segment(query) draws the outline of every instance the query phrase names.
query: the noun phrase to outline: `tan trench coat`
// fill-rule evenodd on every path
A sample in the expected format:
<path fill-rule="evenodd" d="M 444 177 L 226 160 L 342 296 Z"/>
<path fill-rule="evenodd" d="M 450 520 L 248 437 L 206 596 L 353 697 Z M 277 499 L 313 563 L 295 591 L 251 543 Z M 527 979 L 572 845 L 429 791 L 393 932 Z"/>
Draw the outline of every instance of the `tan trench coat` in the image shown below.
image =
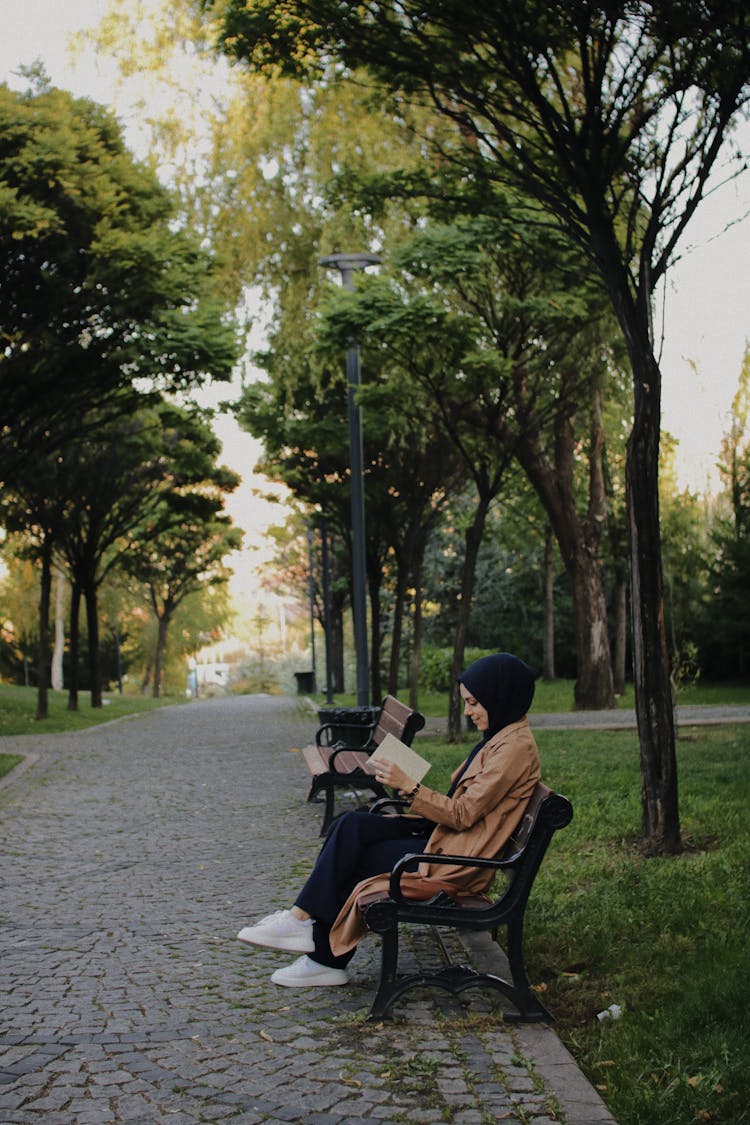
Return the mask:
<path fill-rule="evenodd" d="M 466 856 L 494 856 L 499 853 L 519 822 L 529 798 L 541 776 L 539 754 L 528 720 L 524 718 L 504 728 L 483 746 L 464 774 L 452 798 L 422 786 L 411 806 L 411 814 L 432 820 L 436 825 L 423 851 Z M 453 887 L 465 893 L 482 893 L 495 875 L 492 870 L 423 863 L 417 871 L 402 877 L 401 886 L 406 896 L 423 899 Z M 366 932 L 363 918 L 355 903 L 359 895 L 389 889 L 389 874 L 367 878 L 354 888 L 333 925 L 330 936 L 331 951 L 338 956 L 353 949 Z"/>

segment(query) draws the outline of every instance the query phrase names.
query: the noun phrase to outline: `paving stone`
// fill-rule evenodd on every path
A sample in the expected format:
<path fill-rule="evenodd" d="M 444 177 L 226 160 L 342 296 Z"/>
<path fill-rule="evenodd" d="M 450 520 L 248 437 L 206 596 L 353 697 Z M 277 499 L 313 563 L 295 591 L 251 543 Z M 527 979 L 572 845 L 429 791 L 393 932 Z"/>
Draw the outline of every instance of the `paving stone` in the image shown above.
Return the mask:
<path fill-rule="evenodd" d="M 522 1058 L 564 1107 L 564 1091 L 574 1078 L 575 1112 L 567 1124 L 612 1122 L 554 1036 L 504 1026 L 498 1000 L 474 991 L 459 997 L 421 991 L 404 998 L 393 1018 L 378 1025 L 364 1023 L 379 965 L 379 943 L 367 938 L 353 962 L 351 987 L 288 994 L 269 983 L 280 955 L 239 946 L 234 937 L 241 924 L 290 902 L 319 850 L 320 807 L 306 802 L 307 782 L 298 756 L 288 752 L 311 736 L 316 720 L 293 699 L 259 696 L 195 702 L 73 734 L 0 739 L 0 750 L 36 753 L 37 762 L 0 789 L 0 846 L 13 860 L 3 865 L 0 916 L 10 919 L 0 968 L 0 987 L 6 1004 L 0 1025 L 0 1125 L 187 1125 L 207 1121 L 231 1121 L 233 1125 L 361 1125 L 365 1122 L 462 1125 L 513 1119 L 506 1082 L 519 1106 L 517 1117 L 547 1125 L 550 1102 L 534 1090 Z M 414 971 L 436 959 L 431 932 L 421 929 L 402 940 L 403 968 Z M 447 947 L 461 961 L 486 955 L 456 934 L 445 933 Z M 416 1050 L 437 1068 L 434 1079 L 407 1070 Z M 465 1033 L 466 1017 L 482 1015 L 481 1031 Z"/>

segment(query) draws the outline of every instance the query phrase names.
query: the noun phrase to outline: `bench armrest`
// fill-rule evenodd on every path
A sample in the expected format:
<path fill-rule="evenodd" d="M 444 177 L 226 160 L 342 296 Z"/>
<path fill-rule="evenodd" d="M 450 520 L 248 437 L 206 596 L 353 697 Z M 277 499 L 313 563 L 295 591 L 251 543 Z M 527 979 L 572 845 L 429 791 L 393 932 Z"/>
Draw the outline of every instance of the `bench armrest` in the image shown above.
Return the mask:
<path fill-rule="evenodd" d="M 502 860 L 479 857 L 460 856 L 432 853 L 409 853 L 397 861 L 392 870 L 390 876 L 389 895 L 395 902 L 407 904 L 414 901 L 403 895 L 400 887 L 401 877 L 407 865 L 416 861 L 427 861 L 434 864 L 442 864 L 456 866 L 500 869 L 507 864 Z"/>
<path fill-rule="evenodd" d="M 377 800 L 371 805 L 369 811 L 375 814 L 380 815 L 385 808 L 392 808 L 403 811 L 409 807 L 409 803 L 405 799 L 396 797 L 385 797 Z"/>
<path fill-rule="evenodd" d="M 368 744 L 375 730 L 377 723 L 367 724 L 350 724 L 339 722 L 323 724 L 316 732 L 315 739 L 316 745 L 332 746 L 330 731 L 336 730 L 337 734 L 342 731 L 351 731 L 355 739 L 367 735 Z M 337 744 L 340 743 L 344 748 L 353 749 L 359 749 L 363 748 L 361 741 L 350 745 L 340 738 L 337 738 Z M 329 732 L 327 741 L 323 741 L 325 732 Z"/>
<path fill-rule="evenodd" d="M 363 754 L 369 757 L 375 749 L 375 745 L 359 746 L 349 746 L 340 742 L 334 744 L 328 758 L 328 768 L 330 772 L 336 774 L 340 773 L 344 774 L 350 772 L 349 770 L 339 770 L 337 764 L 336 760 L 339 754 L 351 753 L 352 754 Z"/>

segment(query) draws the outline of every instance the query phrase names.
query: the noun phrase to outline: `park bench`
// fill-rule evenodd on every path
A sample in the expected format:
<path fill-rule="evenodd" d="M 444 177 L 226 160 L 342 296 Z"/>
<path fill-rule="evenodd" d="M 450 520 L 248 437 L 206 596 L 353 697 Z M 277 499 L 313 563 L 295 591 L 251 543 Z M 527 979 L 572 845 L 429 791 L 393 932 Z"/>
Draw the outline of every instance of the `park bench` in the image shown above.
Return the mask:
<path fill-rule="evenodd" d="M 420 986 L 439 986 L 455 995 L 473 987 L 486 987 L 500 992 L 511 1001 L 517 1011 L 506 1013 L 506 1019 L 528 1022 L 553 1021 L 530 985 L 525 966 L 522 945 L 525 909 L 534 879 L 554 832 L 570 823 L 573 813 L 569 800 L 538 782 L 517 829 L 496 859 L 422 853 L 403 856 L 392 869 L 389 891 L 364 894 L 357 900 L 369 930 L 382 937 L 380 978 L 369 1016 L 372 1020 L 386 1018 L 392 1005 L 410 989 Z M 442 892 L 428 901 L 405 898 L 400 889 L 401 873 L 416 859 L 442 864 L 492 868 L 508 877 L 504 885 L 486 895 L 460 895 L 454 898 Z M 507 927 L 507 955 L 510 979 L 451 962 L 438 928 L 445 927 L 462 931 L 491 931 L 494 937 L 500 925 Z M 398 976 L 399 925 L 426 925 L 432 927 L 446 963 L 434 969 Z M 378 801 L 372 811 L 397 802 Z"/>
<path fill-rule="evenodd" d="M 393 696 L 387 695 L 372 723 L 366 726 L 338 721 L 324 724 L 317 730 L 314 743 L 302 748 L 301 752 L 312 778 L 308 801 L 314 801 L 320 792 L 324 792 L 325 806 L 320 835 L 326 835 L 334 817 L 335 790 L 343 787 L 355 791 L 365 789 L 383 799 L 388 793 L 374 777 L 374 769 L 368 765 L 368 758 L 388 733 L 410 746 L 413 736 L 425 725 L 424 717 Z"/>

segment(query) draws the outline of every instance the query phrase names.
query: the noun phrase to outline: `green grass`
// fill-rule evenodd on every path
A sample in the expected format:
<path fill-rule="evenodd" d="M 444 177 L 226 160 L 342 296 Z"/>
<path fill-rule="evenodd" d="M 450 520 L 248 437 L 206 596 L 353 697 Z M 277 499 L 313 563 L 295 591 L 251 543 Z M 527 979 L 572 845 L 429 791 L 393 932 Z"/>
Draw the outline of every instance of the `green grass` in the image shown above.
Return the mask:
<path fill-rule="evenodd" d="M 750 1076 L 748 1072 L 750 953 L 748 940 L 750 844 L 747 798 L 750 788 L 750 725 L 685 729 L 677 743 L 681 820 L 685 850 L 682 856 L 644 859 L 639 851 L 640 777 L 636 736 L 622 733 L 562 735 L 558 732 L 540 732 L 539 741 L 547 782 L 570 797 L 575 807 L 575 820 L 560 836 L 539 875 L 529 929 L 538 979 L 547 984 L 551 1008 L 558 1013 L 566 1041 L 622 1122 L 679 1125 L 696 1120 L 737 1123 L 750 1120 Z M 625 1015 L 618 1022 L 598 1022 L 595 1015 L 613 1002 L 622 1005 Z"/>
<path fill-rule="evenodd" d="M 67 692 L 49 692 L 49 718 L 40 721 L 36 719 L 36 689 L 0 683 L 0 736 L 53 733 L 78 730 L 128 715 L 135 714 L 169 704 L 185 701 L 180 698 L 164 698 L 156 700 L 138 695 L 127 695 L 109 694 L 105 696 L 106 704 L 101 708 L 92 708 L 87 694 L 80 694 L 78 710 L 73 712 L 67 710 Z"/>
<path fill-rule="evenodd" d="M 23 756 L 19 755 L 0 753 L 0 779 L 7 774 L 17 765 L 23 760 Z"/>
<path fill-rule="evenodd" d="M 679 694 L 678 705 L 722 705 L 733 704 L 750 705 L 750 685 L 701 683 L 700 679 L 697 684 L 684 687 Z M 537 680 L 533 711 L 540 713 L 556 713 L 574 710 L 574 681 L 562 679 L 548 682 Z M 420 692 L 418 710 L 427 716 L 441 718 L 447 716 L 447 694 L 435 692 Z M 633 709 L 634 705 L 633 687 L 628 683 L 624 695 L 616 700 L 617 708 Z M 335 696 L 333 707 L 350 707 L 356 704 L 355 696 L 350 693 Z M 324 696 L 319 694 L 313 697 L 318 705 L 325 706 Z M 398 692 L 401 699 L 408 700 L 408 690 L 404 687 Z"/>
<path fill-rule="evenodd" d="M 528 972 L 558 1022 L 554 1027 L 622 1125 L 687 1125 L 696 1121 L 739 1125 L 750 1121 L 750 897 L 750 819 L 747 812 L 750 789 L 750 723 L 719 727 L 684 727 L 677 742 L 681 827 L 686 848 L 681 856 L 645 858 L 640 847 L 641 785 L 638 743 L 634 731 L 536 731 L 545 782 L 572 800 L 573 822 L 555 837 L 534 884 L 526 919 L 525 949 Z M 419 739 L 419 752 L 434 763 L 426 783 L 443 790 L 471 742 L 458 747 L 433 737 Z M 595 1017 L 614 1002 L 624 1010 L 621 1019 L 600 1021 Z"/>
<path fill-rule="evenodd" d="M 537 732 L 546 782 L 572 799 L 574 822 L 555 837 L 535 883 L 527 916 L 526 951 L 530 975 L 556 1019 L 557 1031 L 622 1125 L 682 1125 L 702 1121 L 735 1125 L 750 1121 L 750 957 L 749 927 L 750 823 L 746 810 L 750 784 L 750 725 L 684 729 L 678 741 L 681 818 L 685 851 L 678 857 L 644 858 L 639 847 L 640 774 L 635 732 Z M 465 748 L 449 747 L 438 739 L 423 739 L 418 749 L 435 763 L 427 779 L 431 786 L 442 787 Z M 614 1002 L 624 1009 L 621 1019 L 599 1022 L 596 1015 Z"/>

